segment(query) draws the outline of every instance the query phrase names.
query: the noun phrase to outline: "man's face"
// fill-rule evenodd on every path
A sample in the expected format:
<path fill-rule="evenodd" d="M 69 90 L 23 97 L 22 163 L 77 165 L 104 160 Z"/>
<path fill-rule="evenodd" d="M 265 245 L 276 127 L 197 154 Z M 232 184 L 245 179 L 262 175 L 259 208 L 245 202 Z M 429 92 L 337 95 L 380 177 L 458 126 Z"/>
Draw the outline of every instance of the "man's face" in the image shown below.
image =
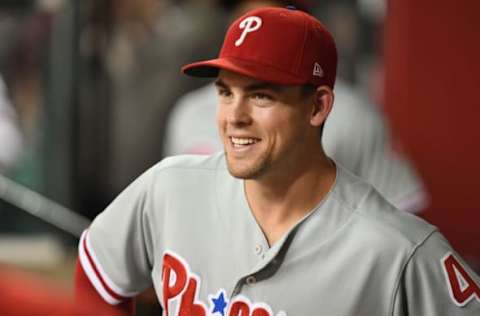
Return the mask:
<path fill-rule="evenodd" d="M 259 81 L 236 73 L 221 70 L 216 83 L 219 101 L 217 113 L 217 120 L 220 136 L 223 142 L 229 170 L 234 177 L 246 179 L 257 179 L 271 172 L 288 172 L 289 168 L 303 161 L 309 143 L 306 140 L 312 108 L 309 104 L 312 100 L 302 95 L 301 86 L 282 86 Z"/>

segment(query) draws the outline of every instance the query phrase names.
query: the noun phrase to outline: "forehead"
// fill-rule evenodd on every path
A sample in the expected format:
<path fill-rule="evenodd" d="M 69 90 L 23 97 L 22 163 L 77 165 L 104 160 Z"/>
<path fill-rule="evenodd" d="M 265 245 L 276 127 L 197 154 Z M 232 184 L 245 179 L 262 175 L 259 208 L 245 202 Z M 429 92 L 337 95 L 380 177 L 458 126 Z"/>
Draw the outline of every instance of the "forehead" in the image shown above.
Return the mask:
<path fill-rule="evenodd" d="M 225 70 L 220 70 L 215 85 L 228 88 L 239 88 L 249 90 L 267 89 L 275 91 L 280 92 L 287 90 L 290 86 L 281 85 L 263 81 L 258 80 L 254 78 L 233 72 Z"/>

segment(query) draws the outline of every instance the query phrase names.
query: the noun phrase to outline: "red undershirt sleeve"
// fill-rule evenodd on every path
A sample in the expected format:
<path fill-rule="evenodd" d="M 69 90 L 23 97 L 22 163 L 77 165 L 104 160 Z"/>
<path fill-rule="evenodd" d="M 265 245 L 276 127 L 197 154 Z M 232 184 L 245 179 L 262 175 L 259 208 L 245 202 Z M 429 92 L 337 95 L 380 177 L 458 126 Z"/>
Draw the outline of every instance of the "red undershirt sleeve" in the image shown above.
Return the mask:
<path fill-rule="evenodd" d="M 118 304 L 114 305 L 107 303 L 97 291 L 92 284 L 86 274 L 81 264 L 79 259 L 77 259 L 75 275 L 75 301 L 80 304 L 84 304 L 87 302 L 95 305 L 104 307 L 102 309 L 110 309 L 114 312 L 119 312 L 124 315 L 135 316 L 135 298 L 127 298 Z"/>

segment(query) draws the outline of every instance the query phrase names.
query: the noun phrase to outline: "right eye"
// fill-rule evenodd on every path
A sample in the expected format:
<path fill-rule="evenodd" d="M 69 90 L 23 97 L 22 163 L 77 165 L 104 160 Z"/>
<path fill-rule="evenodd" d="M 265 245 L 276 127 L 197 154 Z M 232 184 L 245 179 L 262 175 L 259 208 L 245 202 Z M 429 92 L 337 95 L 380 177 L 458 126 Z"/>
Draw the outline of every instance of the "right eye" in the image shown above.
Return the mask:
<path fill-rule="evenodd" d="M 233 98 L 233 94 L 230 90 L 222 88 L 218 88 L 217 90 L 217 94 L 218 100 L 220 104 L 229 104 L 231 103 Z"/>
<path fill-rule="evenodd" d="M 227 97 L 231 96 L 231 92 L 226 89 L 220 88 L 216 90 L 218 91 L 217 92 L 218 96 L 225 97 Z"/>

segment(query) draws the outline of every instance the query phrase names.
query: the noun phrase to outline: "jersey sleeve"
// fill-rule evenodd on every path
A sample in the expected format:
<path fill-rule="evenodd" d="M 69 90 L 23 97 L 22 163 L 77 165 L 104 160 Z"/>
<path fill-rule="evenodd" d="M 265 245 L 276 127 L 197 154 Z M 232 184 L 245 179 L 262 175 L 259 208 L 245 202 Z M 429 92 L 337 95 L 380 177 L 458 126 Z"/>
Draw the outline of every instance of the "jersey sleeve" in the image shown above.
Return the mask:
<path fill-rule="evenodd" d="M 420 316 L 425 315 L 448 316 L 467 316 L 480 315 L 480 297 L 479 278 L 474 272 L 451 247 L 443 236 L 436 231 L 421 245 L 415 251 L 404 270 L 395 295 L 393 316 Z"/>
<path fill-rule="evenodd" d="M 100 296 L 110 304 L 115 305 L 135 296 L 146 288 L 151 285 L 152 253 L 153 248 L 148 216 L 149 198 L 148 194 L 153 173 L 151 169 L 141 176 L 129 186 L 95 219 L 91 225 L 82 235 L 79 246 L 79 261 L 86 275 Z"/>

